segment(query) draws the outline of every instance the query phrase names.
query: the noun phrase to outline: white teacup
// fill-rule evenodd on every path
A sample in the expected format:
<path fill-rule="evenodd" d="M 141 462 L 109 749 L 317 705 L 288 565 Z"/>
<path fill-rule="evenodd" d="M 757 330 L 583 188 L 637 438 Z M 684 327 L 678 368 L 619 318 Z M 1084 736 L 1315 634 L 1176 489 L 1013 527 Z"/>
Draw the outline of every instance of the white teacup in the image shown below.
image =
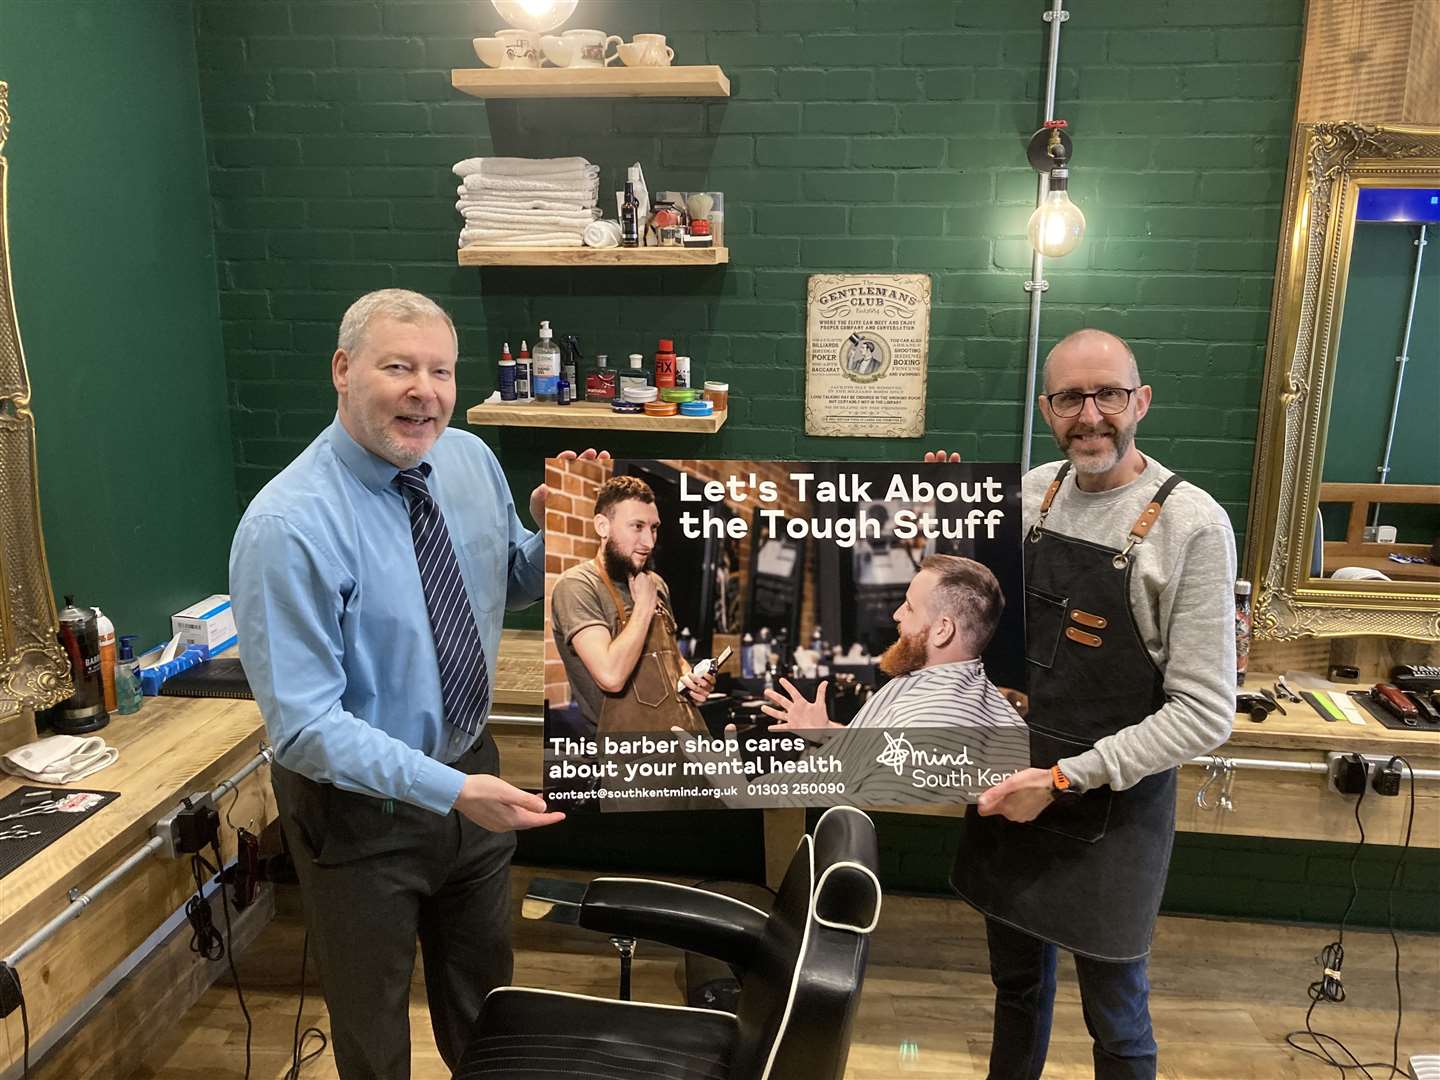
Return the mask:
<path fill-rule="evenodd" d="M 478 37 L 471 40 L 477 56 L 483 64 L 491 68 L 501 68 L 505 52 L 505 43 L 496 37 Z"/>
<path fill-rule="evenodd" d="M 504 46 L 499 66 L 503 68 L 539 68 L 541 58 L 540 35 L 532 31 L 511 29 L 498 31 L 495 36 Z"/>
<path fill-rule="evenodd" d="M 560 67 L 581 68 L 601 68 L 617 59 L 617 53 L 606 53 L 611 43 L 623 44 L 623 39 L 614 35 L 607 36 L 602 30 L 571 29 L 558 36 L 546 36 L 541 40 L 545 57 Z"/>
<path fill-rule="evenodd" d="M 666 45 L 666 36 L 659 34 L 635 34 L 632 42 L 620 45 L 618 51 L 621 60 L 628 66 L 669 66 L 674 58 L 674 49 Z"/>

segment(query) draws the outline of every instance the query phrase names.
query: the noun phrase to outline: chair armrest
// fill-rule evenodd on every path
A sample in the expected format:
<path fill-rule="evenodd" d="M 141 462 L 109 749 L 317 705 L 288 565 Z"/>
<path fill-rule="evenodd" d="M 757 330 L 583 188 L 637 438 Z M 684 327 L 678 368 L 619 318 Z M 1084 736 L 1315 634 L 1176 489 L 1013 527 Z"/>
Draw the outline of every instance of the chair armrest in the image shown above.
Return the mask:
<path fill-rule="evenodd" d="M 745 902 L 703 889 L 647 879 L 621 878 L 598 878 L 591 881 L 580 909 L 579 926 L 598 932 L 653 941 L 711 957 L 744 971 L 748 968 L 769 916 Z"/>

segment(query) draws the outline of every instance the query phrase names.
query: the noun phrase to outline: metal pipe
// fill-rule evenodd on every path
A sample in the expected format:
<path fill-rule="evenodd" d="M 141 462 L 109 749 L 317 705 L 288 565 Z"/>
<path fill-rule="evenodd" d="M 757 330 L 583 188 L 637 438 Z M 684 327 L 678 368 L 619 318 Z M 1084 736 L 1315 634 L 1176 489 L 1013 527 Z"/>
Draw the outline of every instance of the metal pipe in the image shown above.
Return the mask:
<path fill-rule="evenodd" d="M 212 793 L 211 797 L 214 802 L 218 803 L 221 798 L 262 765 L 273 761 L 275 751 L 268 745 L 262 744 L 259 753 L 239 771 L 231 777 L 220 784 Z"/>
<path fill-rule="evenodd" d="M 3 959 L 3 963 L 13 967 L 46 942 L 65 925 L 79 916 L 91 902 L 165 845 L 163 837 L 155 836 L 84 892 L 74 889 L 69 892 L 70 902 L 64 910 L 25 941 L 11 954 Z M 217 801 L 259 767 L 273 759 L 273 749 L 263 745 L 260 752 L 235 774 L 215 789 L 211 797 Z"/>
<path fill-rule="evenodd" d="M 1404 328 L 1400 353 L 1395 359 L 1397 366 L 1395 384 L 1382 459 L 1377 469 L 1381 485 L 1387 482 L 1394 435 L 1396 427 L 1406 365 L 1409 361 L 1408 352 L 1422 268 L 1424 248 L 1427 244 L 1427 225 L 1422 222 L 1415 246 L 1417 250 L 1406 320 Z M 1377 501 L 1371 508 L 1371 527 L 1378 525 L 1381 504 Z"/>
<path fill-rule="evenodd" d="M 137 866 L 146 860 L 164 844 L 160 837 L 154 837 L 84 893 L 71 889 L 70 902 L 62 912 L 24 942 L 2 962 L 12 968 L 46 942 L 66 924 L 79 916 L 90 902 Z"/>
<path fill-rule="evenodd" d="M 1191 759 L 1185 764 L 1207 767 L 1223 767 L 1228 764 L 1231 768 L 1253 768 L 1271 771 L 1328 774 L 1330 767 L 1328 762 L 1310 762 L 1269 759 L 1231 758 L 1219 755 L 1207 755 Z M 1416 780 L 1440 780 L 1440 769 L 1406 769 L 1407 774 L 1412 772 Z"/>
<path fill-rule="evenodd" d="M 1030 298 L 1027 349 L 1026 384 L 1023 408 L 1021 463 L 1022 475 L 1029 470 L 1033 435 L 1042 294 L 1049 288 L 1043 277 L 1043 256 L 1036 251 L 1032 256 L 1031 276 L 1023 285 Z M 1063 9 L 1063 0 L 1051 0 L 1051 6 L 1042 17 L 1050 24 L 1044 116 L 1045 121 L 1053 120 L 1058 68 L 1060 25 L 1070 17 Z M 1037 186 L 1037 207 L 1042 205 L 1049 189 L 1049 174 L 1041 172 Z"/>

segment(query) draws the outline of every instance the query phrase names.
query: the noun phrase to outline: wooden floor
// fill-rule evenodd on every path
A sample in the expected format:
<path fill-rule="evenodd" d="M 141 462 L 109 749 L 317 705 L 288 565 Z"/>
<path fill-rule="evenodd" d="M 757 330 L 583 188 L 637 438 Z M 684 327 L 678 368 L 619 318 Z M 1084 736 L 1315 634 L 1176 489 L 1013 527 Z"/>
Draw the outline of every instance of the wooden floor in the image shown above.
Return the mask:
<path fill-rule="evenodd" d="M 1333 936 L 1326 928 L 1168 917 L 1161 920 L 1152 961 L 1152 1009 L 1160 1052 L 1160 1075 L 1167 1080 L 1276 1080 L 1336 1076 L 1333 1071 L 1285 1046 L 1284 1033 L 1303 1025 L 1307 985 L 1316 975 L 1315 955 Z M 992 1006 L 981 921 L 961 901 L 888 897 L 875 938 L 847 1074 L 848 1080 L 892 1080 L 895 1072 L 956 1080 L 985 1076 Z M 287 1071 L 298 996 L 300 925 L 295 916 L 280 915 L 238 961 L 254 1023 L 252 1078 L 275 1080 Z M 1387 933 L 1353 932 L 1346 935 L 1344 977 L 1348 1002 L 1317 1009 L 1316 1027 L 1342 1038 L 1365 1061 L 1389 1060 L 1395 1014 L 1393 955 Z M 138 1077 L 191 1080 L 243 1075 L 245 1027 L 231 986 L 218 984 L 171 1030 L 160 1033 Z M 614 994 L 616 965 L 608 944 L 576 929 L 516 921 L 516 983 L 605 995 Z M 1401 1041 L 1402 1065 L 1410 1053 L 1440 1052 L 1440 937 L 1400 935 L 1405 1014 Z M 1072 966 L 1063 959 L 1047 1078 L 1089 1078 L 1093 1071 Z M 678 953 L 642 943 L 634 972 L 636 999 L 679 1003 Z M 415 1080 L 448 1078 L 431 1038 L 421 976 L 416 972 L 411 1009 Z M 302 1022 L 328 1029 L 312 966 Z M 303 1080 L 333 1080 L 337 1075 L 329 1051 L 303 1069 Z M 901 1043 L 918 1045 L 918 1059 L 900 1066 Z M 517 868 L 516 881 L 523 885 L 531 873 Z"/>

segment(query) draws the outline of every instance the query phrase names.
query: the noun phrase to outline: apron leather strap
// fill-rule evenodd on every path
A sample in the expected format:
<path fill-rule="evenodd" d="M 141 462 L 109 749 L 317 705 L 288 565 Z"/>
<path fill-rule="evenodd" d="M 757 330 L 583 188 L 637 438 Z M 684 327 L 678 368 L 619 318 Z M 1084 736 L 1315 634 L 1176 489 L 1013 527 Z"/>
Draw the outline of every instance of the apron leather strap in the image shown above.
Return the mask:
<path fill-rule="evenodd" d="M 1180 476 L 1172 474 L 1160 487 L 1140 515 L 1132 525 L 1124 548 L 1112 561 L 1116 568 L 1122 568 L 1127 564 L 1132 550 L 1137 544 L 1142 543 L 1158 518 L 1164 503 L 1176 486 L 1183 482 Z"/>
<path fill-rule="evenodd" d="M 1044 495 L 1037 518 L 1030 532 L 1030 538 L 1032 542 L 1037 541 L 1051 506 L 1063 483 L 1071 467 L 1069 460 L 1063 462 L 1055 477 Z"/>

